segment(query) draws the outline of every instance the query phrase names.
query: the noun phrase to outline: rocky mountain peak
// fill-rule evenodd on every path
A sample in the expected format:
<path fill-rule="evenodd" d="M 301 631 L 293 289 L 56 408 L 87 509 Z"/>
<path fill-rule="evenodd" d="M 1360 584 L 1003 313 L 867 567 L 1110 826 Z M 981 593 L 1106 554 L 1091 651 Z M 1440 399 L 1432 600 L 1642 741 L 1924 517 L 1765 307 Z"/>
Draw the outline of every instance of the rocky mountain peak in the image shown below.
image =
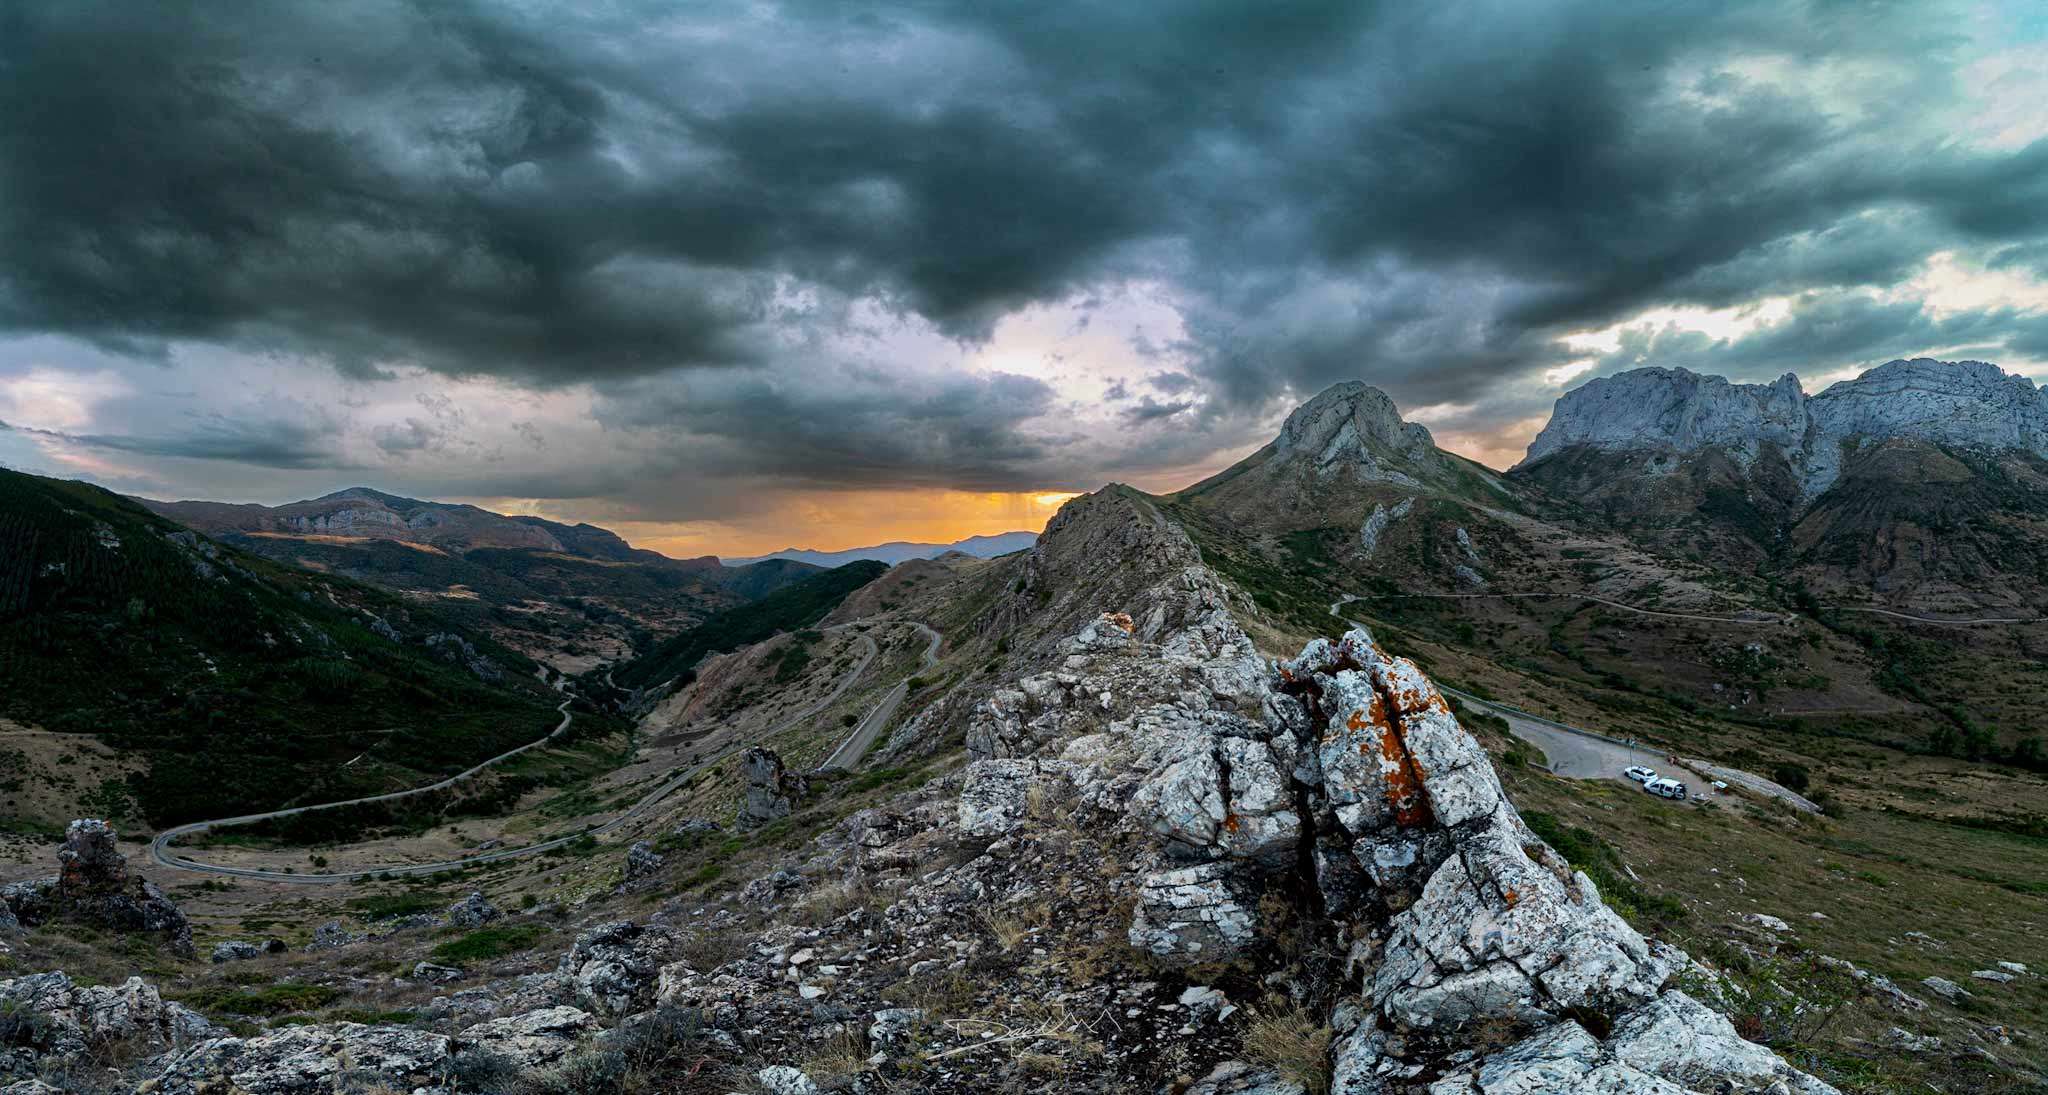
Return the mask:
<path fill-rule="evenodd" d="M 1577 445 L 1605 451 L 1687 454 L 1709 449 L 1722 451 L 1747 468 L 1769 444 L 1783 454 L 1808 499 L 1826 490 L 1838 477 L 1843 446 L 1896 439 L 1987 450 L 2023 450 L 2048 458 L 2048 394 L 2023 377 L 2007 374 L 1996 365 L 1974 361 L 1946 362 L 1923 358 L 1890 362 L 1808 397 L 1793 373 L 1770 384 L 1742 384 L 1677 368 L 1646 367 L 1590 381 L 1560 398 L 1549 421 L 1516 468 L 1524 468 Z"/>
<path fill-rule="evenodd" d="M 1810 412 L 1818 432 L 1833 438 L 1913 438 L 1967 447 L 2023 450 L 2048 457 L 2048 394 L 2024 377 L 2006 373 L 1996 365 L 1977 361 L 1945 362 L 1922 358 L 1890 361 L 1855 378 L 1833 385 L 1810 400 Z"/>
<path fill-rule="evenodd" d="M 1583 444 L 1616 451 L 1695 451 L 1709 446 L 1726 447 L 1749 461 L 1766 441 L 1789 450 L 1801 446 L 1808 430 L 1807 401 L 1796 375 L 1787 373 L 1771 384 L 1742 384 L 1680 368 L 1649 367 L 1596 379 L 1558 399 L 1552 416 L 1517 467 L 1523 467 L 1565 448 Z"/>
<path fill-rule="evenodd" d="M 1359 381 L 1346 381 L 1327 388 L 1290 414 L 1274 444 L 1276 457 L 1312 460 L 1319 469 L 1330 470 L 1346 466 L 1375 467 L 1387 457 L 1410 461 L 1431 461 L 1436 455 L 1432 434 L 1423 426 L 1404 421 L 1392 399 L 1381 390 Z"/>

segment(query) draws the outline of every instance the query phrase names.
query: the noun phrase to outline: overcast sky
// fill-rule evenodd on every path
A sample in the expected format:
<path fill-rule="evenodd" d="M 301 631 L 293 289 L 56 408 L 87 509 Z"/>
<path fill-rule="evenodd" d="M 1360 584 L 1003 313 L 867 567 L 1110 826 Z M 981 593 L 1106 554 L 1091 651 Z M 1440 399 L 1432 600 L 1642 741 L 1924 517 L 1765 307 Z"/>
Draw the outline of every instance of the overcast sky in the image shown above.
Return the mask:
<path fill-rule="evenodd" d="M 1560 392 L 1593 376 L 1653 363 L 1757 380 L 1797 371 L 1810 391 L 1894 356 L 1976 357 L 2048 381 L 2048 6 L 2035 2 L 1314 4 L 883 0 L 873 3 L 209 3 L 0 0 L 0 463 L 155 496 L 282 502 L 356 484 L 606 524 L 663 551 L 741 553 L 1036 527 L 1064 495 L 1117 480 L 1170 490 L 1256 449 L 1292 405 L 1339 379 L 1379 384 L 1446 446 L 1500 467 L 1516 459 Z"/>

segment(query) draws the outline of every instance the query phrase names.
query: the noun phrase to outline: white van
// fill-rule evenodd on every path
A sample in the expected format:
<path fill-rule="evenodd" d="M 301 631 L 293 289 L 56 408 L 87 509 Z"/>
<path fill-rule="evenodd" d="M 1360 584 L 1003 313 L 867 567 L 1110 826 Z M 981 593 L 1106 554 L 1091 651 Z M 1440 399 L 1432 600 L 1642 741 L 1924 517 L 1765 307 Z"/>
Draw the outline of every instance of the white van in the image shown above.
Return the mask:
<path fill-rule="evenodd" d="M 1643 789 L 1649 793 L 1670 799 L 1682 801 L 1687 797 L 1687 788 L 1682 782 L 1666 777 L 1658 777 L 1643 782 Z"/>

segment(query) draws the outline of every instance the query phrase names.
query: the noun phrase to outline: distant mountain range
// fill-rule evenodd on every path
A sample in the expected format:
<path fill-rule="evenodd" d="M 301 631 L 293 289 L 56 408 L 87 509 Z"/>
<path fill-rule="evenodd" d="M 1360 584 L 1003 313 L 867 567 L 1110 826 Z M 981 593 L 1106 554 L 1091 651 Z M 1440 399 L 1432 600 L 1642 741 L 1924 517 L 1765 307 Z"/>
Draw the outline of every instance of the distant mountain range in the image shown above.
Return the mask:
<path fill-rule="evenodd" d="M 494 513 L 471 505 L 424 501 L 355 486 L 317 498 L 278 506 L 137 499 L 151 510 L 223 542 L 283 563 L 374 583 L 425 600 L 515 649 L 573 673 L 693 626 L 711 614 L 757 599 L 819 570 L 806 562 L 779 559 L 728 567 L 712 556 L 678 559 L 635 547 L 603 527 Z"/>
<path fill-rule="evenodd" d="M 999 534 L 971 537 L 946 544 L 896 541 L 864 547 L 829 552 L 791 547 L 756 557 L 722 559 L 728 565 L 740 565 L 776 559 L 792 560 L 828 568 L 863 560 L 879 561 L 892 565 L 910 560 L 936 558 L 950 552 L 958 552 L 980 558 L 991 558 L 1030 548 L 1037 542 L 1038 533 L 1026 531 L 1012 531 Z"/>

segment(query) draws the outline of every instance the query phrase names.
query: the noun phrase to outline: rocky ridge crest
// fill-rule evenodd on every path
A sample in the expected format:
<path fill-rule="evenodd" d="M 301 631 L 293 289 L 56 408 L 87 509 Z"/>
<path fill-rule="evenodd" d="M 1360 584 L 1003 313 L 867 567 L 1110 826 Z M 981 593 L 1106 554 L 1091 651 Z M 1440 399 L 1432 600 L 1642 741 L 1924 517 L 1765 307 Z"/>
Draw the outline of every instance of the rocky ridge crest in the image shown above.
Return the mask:
<path fill-rule="evenodd" d="M 1843 447 L 1898 438 L 1973 449 L 2021 450 L 2048 458 L 2048 392 L 1987 362 L 1943 362 L 1924 358 L 1892 361 L 1807 397 L 1793 373 L 1766 385 L 1737 383 L 1676 368 L 1647 367 L 1597 379 L 1565 394 L 1517 468 L 1522 468 L 1581 444 L 1606 451 L 1688 453 L 1717 447 L 1747 467 L 1772 448 L 1792 463 L 1808 499 L 1825 491 L 1840 474 Z"/>
<path fill-rule="evenodd" d="M 1276 665 L 1259 656 L 1233 612 L 1240 595 L 1205 566 L 1181 529 L 1130 492 L 1106 491 L 1064 512 L 987 616 L 1009 621 L 1016 675 L 922 727 L 933 738 L 958 725 L 971 757 L 966 767 L 845 819 L 741 889 L 731 908 L 669 908 L 644 921 L 607 922 L 584 931 L 554 969 L 436 1000 L 434 1028 L 324 1023 L 239 1036 L 197 1031 L 148 1064 L 147 1091 L 283 1095 L 379 1076 L 406 1089 L 477 1090 L 469 1076 L 592 1067 L 631 1033 L 690 1015 L 692 1055 L 744 1061 L 771 1090 L 818 1090 L 797 1064 L 826 1040 L 851 1036 L 866 1048 L 855 1083 L 962 1093 L 1043 1085 L 1029 1061 L 1057 1061 L 1064 1091 L 1178 1090 L 1303 1095 L 1304 1081 L 1234 1055 L 1246 1007 L 1291 1006 L 1331 1032 L 1327 1067 L 1339 1095 L 1751 1092 L 1827 1095 L 1832 1089 L 1735 1035 L 1726 1020 L 1673 986 L 1686 956 L 1643 939 L 1519 819 L 1481 747 L 1421 671 L 1357 630 Z"/>

